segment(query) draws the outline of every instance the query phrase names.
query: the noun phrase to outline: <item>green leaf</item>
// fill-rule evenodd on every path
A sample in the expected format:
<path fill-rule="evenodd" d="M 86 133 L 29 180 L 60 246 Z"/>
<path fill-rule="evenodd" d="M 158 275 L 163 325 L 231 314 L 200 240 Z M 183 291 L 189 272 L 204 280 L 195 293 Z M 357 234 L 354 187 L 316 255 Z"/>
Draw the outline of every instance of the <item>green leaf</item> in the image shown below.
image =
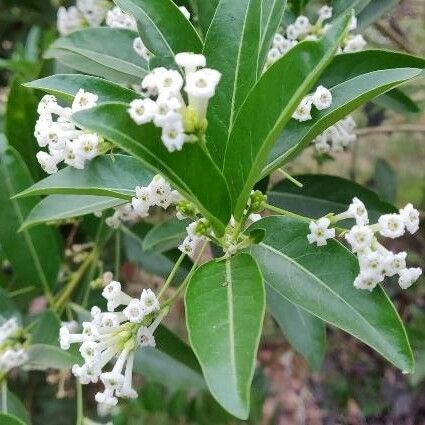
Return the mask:
<path fill-rule="evenodd" d="M 15 416 L 3 413 L 0 413 L 0 423 L 3 425 L 26 425 L 25 422 Z"/>
<path fill-rule="evenodd" d="M 265 295 L 262 276 L 255 262 L 250 255 L 242 253 L 226 260 L 209 262 L 198 269 L 191 279 L 185 296 L 186 317 L 190 343 L 201 365 L 208 386 L 212 394 L 225 409 L 238 418 L 247 419 L 249 414 L 250 388 L 254 372 L 257 350 L 261 333 L 265 307 Z"/>
<path fill-rule="evenodd" d="M 328 128 L 343 118 L 363 104 L 377 96 L 405 82 L 418 76 L 422 70 L 415 68 L 406 68 L 404 69 L 391 69 L 376 71 L 361 75 L 339 84 L 330 89 L 333 98 L 331 107 L 321 111 L 315 109 L 312 113 L 312 120 L 301 122 L 294 120 L 290 121 L 273 149 L 267 165 L 263 171 L 263 176 L 270 174 L 272 171 L 288 162 L 295 157 L 306 147 L 320 134 Z"/>
<path fill-rule="evenodd" d="M 326 346 L 326 331 L 324 322 L 296 305 L 291 303 L 278 292 L 268 285 L 266 288 L 267 298 L 267 304 L 272 315 L 277 322 L 281 330 L 293 348 L 306 359 L 312 369 L 317 371 L 321 368 L 324 358 Z"/>
<path fill-rule="evenodd" d="M 64 194 L 103 196 L 120 199 L 128 201 L 134 196 L 136 186 L 146 186 L 153 180 L 153 174 L 149 171 L 143 168 L 138 160 L 126 155 L 122 155 L 118 154 L 113 156 L 107 155 L 101 156 L 89 161 L 83 170 L 78 170 L 72 167 L 67 167 L 54 174 L 51 175 L 20 193 L 17 197 L 40 195 Z"/>
<path fill-rule="evenodd" d="M 63 369 L 70 369 L 75 364 L 79 362 L 79 357 L 69 352 L 62 350 L 61 348 L 50 345 L 42 344 L 34 344 L 36 345 L 31 345 L 27 351 L 29 359 L 25 366 L 31 370 Z"/>
<path fill-rule="evenodd" d="M 189 346 L 164 326 L 160 326 L 155 334 L 157 348 L 146 348 L 140 349 L 136 352 L 135 357 L 134 368 L 135 372 L 141 373 L 148 380 L 164 384 L 169 388 L 173 390 L 188 389 L 205 389 L 205 384 L 198 361 Z"/>
<path fill-rule="evenodd" d="M 6 409 L 2 402 L 0 398 L 0 411 L 6 411 L 27 425 L 31 425 L 31 421 L 28 413 L 26 409 L 20 400 L 15 394 L 8 390 L 7 395 L 7 404 Z M 0 423 L 3 425 L 3 422 Z M 1 415 L 0 419 L 2 419 Z"/>
<path fill-rule="evenodd" d="M 184 52 L 189 52 L 200 53 L 202 50 L 202 42 L 193 26 L 180 11 L 177 5 L 170 0 L 162 0 L 158 3 L 151 0 L 115 0 L 115 3 L 122 9 L 133 16 L 137 21 L 140 35 L 145 45 L 149 51 L 158 56 L 173 56 L 177 53 Z"/>
<path fill-rule="evenodd" d="M 147 234 L 143 242 L 143 248 L 147 251 L 159 253 L 178 247 L 187 235 L 186 227 L 190 224 L 191 220 L 178 220 L 176 217 L 163 222 L 153 227 Z"/>
<path fill-rule="evenodd" d="M 36 180 L 42 176 L 42 171 L 36 158 L 36 154 L 39 149 L 34 137 L 34 129 L 37 118 L 37 108 L 38 100 L 31 91 L 22 87 L 22 80 L 16 76 L 11 83 L 8 98 L 5 118 L 6 120 L 5 131 L 10 145 L 16 149 L 22 157 L 30 170 L 32 177 Z"/>
<path fill-rule="evenodd" d="M 27 216 L 20 229 L 23 232 L 28 231 L 29 228 L 44 223 L 68 219 L 98 212 L 124 204 L 126 200 L 103 196 L 79 195 L 50 195 L 45 198 L 34 207 Z M 24 198 L 21 202 L 25 200 Z"/>
<path fill-rule="evenodd" d="M 127 228 L 123 228 L 124 242 L 124 247 L 127 260 L 139 265 L 148 272 L 165 278 L 168 277 L 181 253 L 177 250 L 173 250 L 161 253 L 154 253 L 143 250 L 144 240 L 147 234 L 153 228 L 145 223 L 144 223 L 133 227 L 131 230 Z M 179 268 L 174 280 L 174 283 L 181 283 L 187 275 L 192 265 L 191 261 L 186 257 Z"/>
<path fill-rule="evenodd" d="M 399 2 L 399 0 L 373 0 L 358 14 L 357 18 L 358 20 L 357 31 L 361 31 L 376 21 L 382 16 L 386 13 L 393 9 Z"/>
<path fill-rule="evenodd" d="M 38 317 L 34 318 L 35 324 L 34 328 L 31 329 L 31 344 L 43 344 L 59 346 L 58 340 L 60 325 L 61 327 L 59 318 L 56 313 L 50 310 L 47 310 Z"/>
<path fill-rule="evenodd" d="M 214 16 L 216 10 L 220 0 L 196 0 L 196 3 L 198 11 L 198 17 L 200 26 L 204 35 L 207 34 L 208 29 L 210 26 Z"/>
<path fill-rule="evenodd" d="M 182 151 L 170 153 L 159 139 L 161 130 L 150 124 L 141 126 L 136 125 L 127 112 L 127 106 L 123 104 L 109 103 L 73 115 L 74 120 L 82 127 L 98 133 L 145 164 L 149 168 L 160 173 L 184 196 L 196 204 L 203 215 L 207 217 L 215 228 L 218 236 L 222 235 L 230 217 L 230 203 L 227 186 L 223 176 L 200 144 L 185 144 Z"/>
<path fill-rule="evenodd" d="M 134 31 L 126 29 L 102 27 L 96 27 L 75 31 L 68 35 L 58 39 L 53 43 L 45 54 L 45 58 L 55 59 L 67 66 L 80 72 L 106 78 L 115 82 L 126 84 L 139 84 L 141 80 L 147 73 L 148 66 L 146 61 L 136 54 L 133 48 L 133 42 L 137 35 Z"/>
<path fill-rule="evenodd" d="M 43 227 L 18 233 L 18 229 L 22 226 L 25 217 L 38 202 L 37 198 L 19 200 L 10 198 L 34 183 L 27 168 L 19 155 L 13 147 L 6 147 L 0 154 L 0 243 L 13 268 L 15 274 L 20 284 L 24 286 L 35 286 L 43 289 L 46 293 L 55 285 L 60 263 L 59 235 L 54 229 Z"/>
<path fill-rule="evenodd" d="M 354 9 L 356 15 L 362 11 L 372 0 L 332 0 L 333 16 L 336 17 L 344 13 L 348 10 Z"/>
<path fill-rule="evenodd" d="M 57 74 L 33 81 L 24 85 L 27 87 L 42 90 L 59 98 L 71 102 L 77 93 L 79 89 L 83 89 L 92 93 L 98 95 L 98 104 L 104 102 L 117 101 L 130 103 L 133 100 L 140 97 L 136 92 L 101 78 L 86 75 L 76 74 Z"/>
<path fill-rule="evenodd" d="M 368 211 L 371 222 L 375 223 L 382 214 L 392 213 L 397 212 L 397 209 L 389 203 L 382 201 L 376 193 L 355 182 L 337 176 L 325 175 L 312 175 L 308 174 L 294 177 L 303 184 L 303 188 L 299 188 L 289 181 L 285 180 L 273 187 L 268 193 L 268 200 L 271 204 L 292 212 L 311 218 L 320 218 L 332 212 L 337 214 L 346 210 L 351 203 L 353 198 L 357 197 L 363 201 Z"/>
<path fill-rule="evenodd" d="M 318 41 L 309 41 L 300 43 L 269 68 L 259 81 L 246 100 L 237 117 L 229 141 L 224 166 L 224 172 L 230 188 L 235 219 L 239 220 L 255 182 L 259 180 L 262 169 L 276 140 L 289 120 L 305 94 L 310 90 L 324 69 L 331 60 L 346 31 L 351 15 L 346 15 L 336 21 L 329 31 Z"/>
<path fill-rule="evenodd" d="M 420 112 L 420 108 L 416 102 L 403 92 L 398 89 L 394 89 L 374 99 L 374 103 L 382 107 L 390 109 L 397 113 L 404 114 L 409 114 L 416 113 Z"/>
<path fill-rule="evenodd" d="M 221 0 L 216 10 L 210 27 L 206 36 L 203 52 L 207 58 L 208 66 L 221 72 L 222 76 L 215 95 L 209 102 L 208 113 L 207 146 L 217 164 L 222 168 L 229 137 L 235 118 L 240 107 L 257 80 L 261 39 L 261 0 Z"/>
<path fill-rule="evenodd" d="M 405 329 L 399 315 L 381 287 L 377 287 L 373 292 L 357 290 L 352 284 L 360 270 L 355 256 L 335 240 L 328 241 L 328 245 L 320 248 L 309 244 L 307 240 L 308 223 L 292 218 L 272 216 L 259 221 L 250 227 L 266 229 L 267 237 L 259 246 L 253 246 L 250 250 L 262 270 L 266 284 L 283 297 L 321 319 L 351 334 L 374 349 L 401 370 L 411 372 L 414 367 L 414 361 Z"/>
<path fill-rule="evenodd" d="M 375 169 L 373 179 L 373 187 L 383 200 L 393 203 L 397 200 L 397 176 L 395 171 L 385 159 L 378 158 L 375 163 Z"/>

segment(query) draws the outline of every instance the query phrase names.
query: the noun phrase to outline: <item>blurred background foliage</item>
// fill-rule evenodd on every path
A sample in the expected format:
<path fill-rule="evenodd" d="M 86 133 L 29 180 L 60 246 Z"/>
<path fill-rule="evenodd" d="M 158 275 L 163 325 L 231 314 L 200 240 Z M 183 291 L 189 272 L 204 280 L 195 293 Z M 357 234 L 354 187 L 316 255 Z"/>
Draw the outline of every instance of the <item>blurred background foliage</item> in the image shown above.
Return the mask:
<path fill-rule="evenodd" d="M 329 344 L 324 365 L 321 371 L 312 373 L 304 360 L 289 347 L 275 323 L 269 318 L 259 354 L 259 366 L 253 389 L 253 411 L 248 424 L 425 424 L 425 287 L 423 282 L 404 294 L 394 288 L 391 294 L 408 327 L 417 362 L 415 375 L 405 376 L 390 367 L 367 348 L 345 334 L 328 329 Z M 417 112 L 404 113 L 373 103 L 356 112 L 355 117 L 359 125 L 359 139 L 354 150 L 331 157 L 325 156 L 317 157 L 310 148 L 291 165 L 290 173 L 297 174 L 316 172 L 347 177 L 373 188 L 384 199 L 401 206 L 410 201 L 423 211 L 425 207 L 425 86 L 423 78 L 403 89 L 419 107 Z M 23 156 L 35 181 L 43 177 L 35 160 L 36 145 L 33 135 L 38 95 L 22 87 L 22 83 L 55 72 L 60 65 L 43 59 L 43 53 L 57 34 L 55 26 L 57 7 L 68 2 L 41 0 L 0 0 L 0 134 L 5 133 L 9 141 Z M 152 424 L 205 424 L 238 423 L 225 414 L 206 392 L 167 387 L 153 377 L 145 376 L 139 399 L 124 405 L 114 420 L 115 425 Z M 390 10 L 363 32 L 370 47 L 390 48 L 425 56 L 425 0 L 372 0 Z M 67 425 L 74 422 L 75 406 L 73 388 L 68 375 L 53 370 L 46 378 L 45 373 L 31 373 L 22 380 L 13 381 L 11 388 L 15 393 L 24 395 L 23 402 L 31 414 L 33 425 Z M 122 279 L 136 286 L 148 282 L 154 286 L 158 279 L 147 266 L 148 262 L 134 263 L 131 258 L 141 258 L 141 253 L 128 234 L 124 242 L 129 261 L 121 268 Z M 407 250 L 418 266 L 425 266 L 425 234 L 423 225 L 421 232 L 407 242 L 397 241 L 397 250 Z M 184 312 L 182 305 L 168 320 L 168 325 L 184 337 L 184 330 L 177 327 Z M 302 10 L 305 1 L 292 0 L 287 17 L 288 21 Z M 5 285 L 9 278 L 10 266 L 3 260 L 0 285 Z M 307 11 L 314 10 L 320 2 L 310 1 Z M 177 2 L 191 8 L 195 3 L 190 0 Z M 370 17 L 362 16 L 363 25 L 370 23 Z M 95 405 L 91 409 L 95 416 Z"/>

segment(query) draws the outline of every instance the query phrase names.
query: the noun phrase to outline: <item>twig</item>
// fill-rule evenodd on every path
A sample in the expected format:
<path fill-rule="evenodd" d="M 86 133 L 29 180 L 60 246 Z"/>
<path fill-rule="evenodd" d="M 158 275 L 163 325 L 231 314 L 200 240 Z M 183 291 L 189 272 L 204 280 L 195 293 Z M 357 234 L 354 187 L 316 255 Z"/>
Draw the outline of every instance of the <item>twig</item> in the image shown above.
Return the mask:
<path fill-rule="evenodd" d="M 382 22 L 383 21 L 379 21 L 374 24 L 374 25 L 378 30 L 382 34 L 389 38 L 392 41 L 400 48 L 409 53 L 416 54 L 417 52 L 408 45 L 406 40 L 392 29 L 389 27 L 385 26 Z"/>
<path fill-rule="evenodd" d="M 425 125 L 403 124 L 405 125 L 397 125 L 374 127 L 367 127 L 355 130 L 358 136 L 364 136 L 378 134 L 382 134 L 402 132 L 413 133 L 425 133 Z"/>

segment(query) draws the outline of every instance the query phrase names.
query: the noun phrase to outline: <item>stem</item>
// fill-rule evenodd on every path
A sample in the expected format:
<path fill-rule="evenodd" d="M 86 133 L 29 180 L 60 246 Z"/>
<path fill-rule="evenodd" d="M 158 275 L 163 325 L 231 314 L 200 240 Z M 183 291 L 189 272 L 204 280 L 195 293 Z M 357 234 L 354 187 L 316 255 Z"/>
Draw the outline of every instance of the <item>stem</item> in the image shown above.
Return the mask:
<path fill-rule="evenodd" d="M 159 300 L 171 283 L 181 264 L 186 255 L 185 253 L 182 253 L 179 258 L 175 264 L 166 281 L 157 296 L 158 300 Z"/>
<path fill-rule="evenodd" d="M 365 136 L 379 134 L 395 133 L 399 132 L 416 133 L 425 133 L 425 125 L 404 124 L 404 125 L 393 126 L 371 127 L 367 127 L 355 130 L 355 133 L 359 136 Z"/>
<path fill-rule="evenodd" d="M 84 275 L 86 271 L 92 262 L 96 262 L 99 254 L 96 247 L 87 257 L 76 272 L 73 275 L 71 279 L 66 287 L 54 305 L 54 311 L 58 311 L 68 300 Z"/>
<path fill-rule="evenodd" d="M 120 270 L 121 250 L 121 234 L 119 229 L 116 230 L 115 239 L 115 277 L 118 281 L 119 280 L 120 274 Z"/>
<path fill-rule="evenodd" d="M 4 378 L 1 384 L 1 394 L 2 408 L 2 412 L 6 414 L 8 413 L 8 393 L 7 380 L 8 379 Z"/>
<path fill-rule="evenodd" d="M 299 219 L 305 222 L 310 223 L 311 219 L 304 216 L 299 215 L 291 212 L 272 205 L 266 204 L 265 208 L 273 212 L 275 212 L 281 215 L 282 215 Z"/>
<path fill-rule="evenodd" d="M 303 184 L 297 180 L 289 174 L 286 172 L 281 168 L 280 168 L 276 170 L 285 177 L 284 178 L 288 179 L 290 181 L 295 185 L 300 188 L 303 188 Z"/>
<path fill-rule="evenodd" d="M 187 276 L 183 282 L 179 287 L 173 296 L 166 301 L 163 305 L 163 307 L 168 306 L 174 303 L 174 301 L 178 298 L 181 293 L 186 287 L 197 268 L 206 248 L 207 244 L 208 246 L 208 241 L 205 241 L 198 255 L 195 260 L 193 265 Z"/>
<path fill-rule="evenodd" d="M 77 380 L 76 382 L 77 402 L 77 416 L 76 425 L 83 425 L 84 416 L 83 411 L 83 394 L 82 387 L 81 383 Z"/>
<path fill-rule="evenodd" d="M 396 32 L 390 27 L 383 24 L 382 21 L 377 21 L 374 25 L 381 33 L 389 38 L 400 48 L 411 54 L 416 54 L 417 52 L 409 46 L 409 45 L 405 39 L 405 38 L 400 35 Z"/>

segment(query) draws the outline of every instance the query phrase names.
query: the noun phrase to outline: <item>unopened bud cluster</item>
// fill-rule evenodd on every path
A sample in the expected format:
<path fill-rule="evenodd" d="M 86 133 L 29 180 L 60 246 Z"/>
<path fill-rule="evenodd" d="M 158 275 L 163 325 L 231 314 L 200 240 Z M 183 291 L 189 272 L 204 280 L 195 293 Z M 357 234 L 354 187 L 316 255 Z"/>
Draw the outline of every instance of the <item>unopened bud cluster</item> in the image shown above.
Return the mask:
<path fill-rule="evenodd" d="M 357 257 L 360 265 L 360 273 L 354 282 L 354 286 L 359 289 L 366 289 L 371 291 L 387 277 L 399 275 L 398 283 L 402 289 L 408 289 L 422 274 L 421 268 L 406 268 L 406 262 L 407 252 L 402 252 L 395 254 L 384 247 L 377 239 L 378 234 L 386 238 L 396 239 L 404 235 L 406 231 L 412 234 L 419 230 L 419 212 L 409 203 L 397 213 L 382 215 L 376 224 L 370 225 L 367 209 L 361 200 L 355 197 L 346 212 L 335 215 L 331 214 L 310 223 L 310 233 L 307 237 L 311 244 L 315 243 L 319 246 L 327 245 L 327 240 L 335 237 L 335 229 L 330 226 L 342 220 L 354 219 L 356 223 L 345 235 L 346 240 Z"/>
<path fill-rule="evenodd" d="M 15 368 L 20 367 L 28 361 L 28 355 L 26 349 L 26 338 L 23 330 L 15 318 L 12 318 L 0 325 L 0 379 L 10 371 Z"/>

